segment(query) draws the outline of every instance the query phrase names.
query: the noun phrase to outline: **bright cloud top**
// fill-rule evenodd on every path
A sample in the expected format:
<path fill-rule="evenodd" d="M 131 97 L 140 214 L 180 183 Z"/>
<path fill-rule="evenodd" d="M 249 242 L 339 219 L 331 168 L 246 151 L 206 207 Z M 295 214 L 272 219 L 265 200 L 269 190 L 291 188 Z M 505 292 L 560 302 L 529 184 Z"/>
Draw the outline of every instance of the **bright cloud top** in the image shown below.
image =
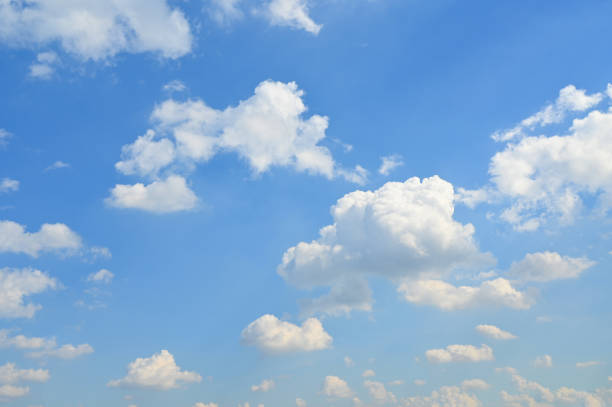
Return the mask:
<path fill-rule="evenodd" d="M 270 379 L 264 379 L 260 384 L 251 386 L 251 391 L 256 392 L 267 392 L 275 388 L 275 384 L 274 380 Z"/>
<path fill-rule="evenodd" d="M 51 224 L 43 224 L 38 232 L 26 232 L 25 227 L 15 222 L 9 221 L 0 221 L 0 252 L 24 253 L 36 257 L 42 252 L 53 252 L 68 253 L 73 252 L 82 247 L 82 241 L 79 235 L 73 231 L 67 226 L 61 223 Z"/>
<path fill-rule="evenodd" d="M 480 348 L 470 345 L 450 345 L 443 349 L 433 349 L 426 351 L 426 357 L 430 362 L 435 363 L 467 362 L 475 362 L 490 361 L 494 360 L 493 350 L 488 346 L 483 344 Z"/>
<path fill-rule="evenodd" d="M 453 185 L 436 176 L 425 179 L 411 178 L 404 182 L 389 182 L 376 191 L 355 191 L 338 200 L 331 210 L 334 223 L 322 228 L 318 239 L 309 243 L 302 242 L 286 251 L 277 272 L 289 283 L 301 288 L 310 288 L 318 286 L 332 286 L 330 294 L 315 300 L 316 310 L 334 315 L 352 309 L 368 309 L 371 305 L 366 276 L 381 276 L 408 288 L 422 279 L 446 277 L 456 269 L 477 268 L 493 263 L 495 259 L 489 254 L 480 252 L 474 239 L 474 227 L 470 224 L 461 224 L 453 219 L 454 205 Z M 360 297 L 355 298 L 354 292 L 360 293 Z"/>
<path fill-rule="evenodd" d="M 32 295 L 41 293 L 48 290 L 57 288 L 59 284 L 57 280 L 38 270 L 30 269 L 16 269 L 2 268 L 0 271 L 0 318 L 32 318 L 36 312 L 42 308 L 42 306 L 34 303 L 25 303 L 24 298 Z"/>
<path fill-rule="evenodd" d="M 348 398 L 352 397 L 353 393 L 346 381 L 336 376 L 326 376 L 322 388 L 322 394 L 328 397 L 333 398 Z"/>
<path fill-rule="evenodd" d="M 322 25 L 316 24 L 309 15 L 307 0 L 271 0 L 264 5 L 263 10 L 264 14 L 272 25 L 287 26 L 298 29 L 302 29 L 316 35 L 320 32 Z"/>
<path fill-rule="evenodd" d="M 511 333 L 503 330 L 493 325 L 489 325 L 484 324 L 476 326 L 476 331 L 483 335 L 493 339 L 502 340 L 510 340 L 518 338 Z"/>
<path fill-rule="evenodd" d="M 132 362 L 128 366 L 128 373 L 123 379 L 113 380 L 108 383 L 108 387 L 123 387 L 150 388 L 160 390 L 168 390 L 177 388 L 182 384 L 200 382 L 202 379 L 200 375 L 194 372 L 183 371 L 176 364 L 174 357 L 166 350 L 162 350 L 161 352 L 148 358 L 139 358 Z"/>
<path fill-rule="evenodd" d="M 145 2 L 138 0 L 106 1 L 88 0 L 75 2 L 70 0 L 47 1 L 35 0 L 26 2 L 5 0 L 0 0 L 0 41 L 14 47 L 47 46 L 58 42 L 64 51 L 84 60 L 102 60 L 123 52 L 133 53 L 152 52 L 167 58 L 177 58 L 190 52 L 192 40 L 189 24 L 181 10 L 171 8 L 165 0 L 153 0 Z M 39 74 L 47 75 L 49 73 L 38 70 Z"/>
<path fill-rule="evenodd" d="M 593 266 L 596 263 L 584 257 L 580 258 L 573 258 L 561 255 L 555 252 L 528 253 L 521 261 L 513 263 L 510 268 L 508 275 L 512 278 L 524 282 L 545 282 L 563 279 L 574 279 L 579 277 L 581 273 Z"/>

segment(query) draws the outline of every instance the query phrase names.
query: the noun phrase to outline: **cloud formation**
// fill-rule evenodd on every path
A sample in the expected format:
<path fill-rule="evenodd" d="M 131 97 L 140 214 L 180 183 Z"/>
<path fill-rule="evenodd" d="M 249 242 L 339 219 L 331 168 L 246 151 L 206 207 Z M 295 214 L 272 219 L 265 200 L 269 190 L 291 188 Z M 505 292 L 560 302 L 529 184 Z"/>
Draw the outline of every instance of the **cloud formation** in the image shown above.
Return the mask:
<path fill-rule="evenodd" d="M 547 252 L 532 253 L 528 254 L 520 261 L 512 264 L 508 273 L 508 277 L 524 282 L 546 282 L 563 279 L 573 279 L 578 278 L 580 274 L 596 263 L 584 257 L 576 258 L 561 255 L 555 252 Z"/>
<path fill-rule="evenodd" d="M 21 253 L 27 254 L 33 257 L 37 257 L 42 252 L 54 252 L 62 254 L 68 254 L 73 253 L 82 247 L 82 241 L 81 237 L 67 226 L 61 223 L 50 224 L 44 223 L 37 232 L 27 232 L 24 226 L 12 221 L 5 220 L 0 222 L 0 253 L 4 252 Z"/>
<path fill-rule="evenodd" d="M 353 396 L 353 392 L 348 385 L 346 381 L 336 376 L 326 376 L 322 388 L 322 394 L 323 394 L 330 398 L 349 398 Z"/>
<path fill-rule="evenodd" d="M 286 26 L 298 29 L 302 29 L 316 35 L 320 32 L 322 25 L 315 23 L 309 15 L 307 0 L 270 0 L 263 5 L 263 13 L 264 13 L 271 25 Z"/>
<path fill-rule="evenodd" d="M 436 363 L 468 362 L 475 362 L 490 361 L 494 360 L 493 350 L 487 345 L 483 344 L 480 348 L 470 345 L 450 345 L 443 349 L 433 349 L 426 351 L 426 357 L 429 362 Z"/>
<path fill-rule="evenodd" d="M 459 387 L 455 386 L 444 386 L 432 392 L 430 396 L 420 396 L 404 398 L 400 401 L 403 407 L 430 407 L 434 406 L 439 407 L 480 407 L 483 405 L 475 395 L 467 393 Z"/>
<path fill-rule="evenodd" d="M 511 333 L 503 330 L 493 325 L 481 324 L 476 327 L 477 332 L 483 335 L 493 339 L 502 340 L 510 340 L 518 338 Z"/>
<path fill-rule="evenodd" d="M 32 318 L 36 312 L 43 307 L 37 304 L 25 302 L 25 297 L 44 292 L 51 289 L 56 289 L 59 285 L 57 280 L 38 270 L 26 268 L 20 269 L 2 268 L 0 271 L 0 318 Z"/>

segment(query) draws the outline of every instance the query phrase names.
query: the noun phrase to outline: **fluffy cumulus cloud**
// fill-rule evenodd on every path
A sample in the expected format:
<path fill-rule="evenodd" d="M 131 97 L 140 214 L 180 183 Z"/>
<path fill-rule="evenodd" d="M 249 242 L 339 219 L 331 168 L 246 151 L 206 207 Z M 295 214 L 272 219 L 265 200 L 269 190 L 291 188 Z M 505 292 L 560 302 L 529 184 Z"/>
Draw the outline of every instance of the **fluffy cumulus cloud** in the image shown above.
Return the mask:
<path fill-rule="evenodd" d="M 4 268 L 0 270 L 0 318 L 32 318 L 36 312 L 42 308 L 42 306 L 34 303 L 26 303 L 25 297 L 44 292 L 48 290 L 57 288 L 59 284 L 57 280 L 38 270 L 30 269 L 14 269 Z"/>
<path fill-rule="evenodd" d="M 270 379 L 264 379 L 260 384 L 251 386 L 251 391 L 256 392 L 267 392 L 275 388 L 275 384 L 274 380 Z"/>
<path fill-rule="evenodd" d="M 483 344 L 481 347 L 476 347 L 472 345 L 450 345 L 443 349 L 433 349 L 426 351 L 426 357 L 429 362 L 436 363 L 467 362 L 477 362 L 490 361 L 494 360 L 493 350 L 488 346 Z"/>
<path fill-rule="evenodd" d="M 233 106 L 220 110 L 209 107 L 201 100 L 178 101 L 170 99 L 157 106 L 150 117 L 155 126 L 131 144 L 122 147 L 121 160 L 116 163 L 116 169 L 123 174 L 150 178 L 154 180 L 153 184 L 117 185 L 112 191 L 108 202 L 114 206 L 139 208 L 156 212 L 168 212 L 193 207 L 196 197 L 188 190 L 182 177 L 178 176 L 178 172 L 187 173 L 193 170 L 197 164 L 207 162 L 218 153 L 234 152 L 247 163 L 256 176 L 276 167 L 290 167 L 297 171 L 324 176 L 330 179 L 340 177 L 356 183 L 364 183 L 367 171 L 358 166 L 353 170 L 344 169 L 335 162 L 328 148 L 320 145 L 328 126 L 328 118 L 320 115 L 304 116 L 307 109 L 302 99 L 303 93 L 294 82 L 288 83 L 265 81 L 258 85 L 253 96 Z M 170 180 L 179 191 L 168 194 Z M 181 199 L 177 202 L 171 198 L 179 193 Z M 166 177 L 166 181 L 160 181 L 161 176 Z"/>
<path fill-rule="evenodd" d="M 602 94 L 587 95 L 582 91 L 570 86 L 562 90 L 559 101 L 527 120 L 527 125 L 520 125 L 514 135 L 499 135 L 498 140 L 508 140 L 505 149 L 492 156 L 489 169 L 491 184 L 476 191 L 459 191 L 462 200 L 473 206 L 479 201 L 501 201 L 509 204 L 499 215 L 501 219 L 513 225 L 515 229 L 523 231 L 535 230 L 552 219 L 565 224 L 572 222 L 584 206 L 584 197 L 594 198 L 596 210 L 607 212 L 612 206 L 612 157 L 612 110 L 590 110 L 602 100 Z M 562 122 L 568 111 L 588 111 L 584 117 L 574 119 L 562 135 L 529 135 L 529 128 Z"/>
<path fill-rule="evenodd" d="M 82 60 L 103 60 L 123 52 L 135 53 L 152 52 L 167 58 L 177 58 L 190 52 L 192 40 L 190 26 L 184 15 L 180 10 L 170 7 L 166 0 L 132 0 L 110 1 L 85 0 L 81 1 L 64 0 L 48 1 L 39 0 L 23 1 L 0 0 L 0 42 L 13 47 L 43 47 L 58 44 L 62 50 Z"/>
<path fill-rule="evenodd" d="M 503 330 L 497 327 L 497 326 L 485 324 L 481 324 L 476 327 L 476 331 L 483 335 L 493 339 L 502 340 L 510 340 L 518 338 L 511 333 Z"/>
<path fill-rule="evenodd" d="M 403 293 L 410 292 L 414 286 L 428 280 L 448 277 L 454 270 L 477 268 L 492 264 L 494 260 L 490 254 L 480 252 L 474 239 L 474 227 L 470 224 L 463 224 L 454 220 L 454 190 L 451 184 L 436 176 L 425 179 L 411 178 L 404 182 L 389 182 L 376 191 L 354 191 L 342 197 L 331 209 L 334 223 L 321 228 L 319 238 L 311 242 L 302 242 L 286 250 L 277 272 L 289 283 L 300 288 L 307 289 L 319 286 L 331 286 L 331 292 L 307 304 L 312 309 L 334 315 L 354 309 L 369 310 L 372 302 L 366 277 L 383 277 L 398 285 Z"/>
<path fill-rule="evenodd" d="M 364 383 L 364 387 L 367 389 L 370 396 L 373 401 L 378 404 L 392 403 L 396 403 L 397 399 L 395 395 L 391 392 L 386 389 L 383 383 L 377 381 L 366 380 Z"/>
<path fill-rule="evenodd" d="M 326 376 L 322 388 L 322 394 L 330 398 L 351 398 L 354 394 L 349 386 L 346 381 L 336 376 Z"/>
<path fill-rule="evenodd" d="M 36 257 L 42 252 L 57 252 L 65 254 L 72 253 L 82 247 L 82 241 L 79 235 L 73 231 L 67 226 L 61 223 L 51 224 L 43 224 L 37 232 L 27 232 L 24 226 L 12 221 L 0 221 L 0 252 L 24 253 Z"/>
<path fill-rule="evenodd" d="M 298 29 L 302 29 L 315 35 L 320 32 L 322 25 L 315 23 L 309 15 L 307 0 L 270 0 L 264 4 L 264 14 L 272 25 L 286 26 Z"/>
<path fill-rule="evenodd" d="M 177 175 L 171 175 L 165 179 L 154 181 L 147 185 L 140 183 L 132 185 L 116 185 L 111 191 L 111 196 L 106 199 L 106 203 L 113 207 L 127 209 L 138 209 L 158 214 L 190 210 L 197 205 L 198 199 L 194 193 L 187 184 L 185 178 Z"/>
<path fill-rule="evenodd" d="M 545 282 L 562 279 L 574 279 L 579 277 L 581 273 L 593 266 L 596 263 L 584 257 L 578 258 L 574 258 L 561 255 L 555 252 L 528 253 L 521 261 L 513 263 L 510 268 L 508 275 L 512 278 L 524 282 Z"/>
<path fill-rule="evenodd" d="M 300 326 L 291 323 L 286 321 L 282 321 L 273 315 L 268 314 L 262 316 L 248 325 L 242 332 L 242 340 L 244 344 L 256 347 L 262 351 L 269 354 L 277 354 L 302 351 L 314 351 L 326 349 L 331 346 L 333 339 L 324 329 L 320 321 L 315 318 L 309 318 Z"/>
<path fill-rule="evenodd" d="M 430 396 L 418 396 L 405 398 L 401 400 L 401 405 L 405 407 L 479 407 L 483 406 L 478 398 L 474 395 L 466 392 L 459 387 L 455 386 L 445 386 L 432 392 Z"/>
<path fill-rule="evenodd" d="M 34 382 L 45 382 L 49 380 L 50 376 L 48 370 L 42 369 L 18 369 L 14 363 L 6 363 L 0 367 L 0 384 L 14 384 L 25 381 Z"/>
<path fill-rule="evenodd" d="M 148 388 L 160 390 L 168 390 L 176 388 L 183 384 L 198 382 L 202 379 L 200 375 L 194 372 L 187 371 L 183 371 L 177 365 L 173 356 L 167 350 L 163 350 L 159 353 L 155 354 L 148 358 L 139 358 L 132 362 L 128 366 L 128 373 L 124 378 L 117 380 L 113 380 L 108 383 L 108 387 L 123 387 Z"/>
<path fill-rule="evenodd" d="M 18 190 L 20 185 L 19 181 L 9 178 L 4 177 L 1 181 L 0 179 L 0 193 L 6 193 L 13 192 Z M 1 137 L 0 139 L 0 145 L 1 143 Z"/>

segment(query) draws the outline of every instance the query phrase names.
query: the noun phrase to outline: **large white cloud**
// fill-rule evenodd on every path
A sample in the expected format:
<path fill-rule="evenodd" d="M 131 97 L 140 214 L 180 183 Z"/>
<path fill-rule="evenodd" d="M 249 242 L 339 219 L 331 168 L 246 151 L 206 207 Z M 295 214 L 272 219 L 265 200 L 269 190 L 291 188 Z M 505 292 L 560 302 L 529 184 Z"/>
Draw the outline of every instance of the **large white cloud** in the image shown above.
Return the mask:
<path fill-rule="evenodd" d="M 346 381 L 336 376 L 326 376 L 322 388 L 322 393 L 328 397 L 333 398 L 348 398 L 352 397 L 354 393 L 350 388 Z"/>
<path fill-rule="evenodd" d="M 158 214 L 182 211 L 193 209 L 197 205 L 198 199 L 183 177 L 176 175 L 170 175 L 166 179 L 155 181 L 147 185 L 140 183 L 132 185 L 116 185 L 111 191 L 111 196 L 106 199 L 107 204 L 114 207 L 126 209 L 138 209 Z"/>
<path fill-rule="evenodd" d="M 612 205 L 612 111 L 591 110 L 585 117 L 574 119 L 563 135 L 529 135 L 523 131 L 529 128 L 522 125 L 515 136 L 499 136 L 503 140 L 509 140 L 504 151 L 497 152 L 491 159 L 489 170 L 492 182 L 478 191 L 459 190 L 460 199 L 473 206 L 480 201 L 509 201 L 509 206 L 500 213 L 500 218 L 510 223 L 518 230 L 535 230 L 551 219 L 566 224 L 572 222 L 584 205 L 584 197 L 595 197 L 597 210 L 608 211 Z M 572 88 L 564 88 L 563 104 L 569 107 L 560 111 L 587 111 L 601 100 L 601 94 L 588 96 Z M 562 121 L 564 114 L 552 114 L 550 119 L 546 113 L 532 123 L 543 125 Z"/>
<path fill-rule="evenodd" d="M 201 381 L 201 376 L 195 372 L 183 371 L 177 365 L 173 356 L 167 350 L 163 350 L 159 353 L 155 354 L 148 358 L 139 358 L 132 362 L 128 366 L 128 373 L 124 378 L 117 380 L 112 380 L 107 385 L 111 387 L 123 387 L 150 388 L 160 390 L 168 390 L 177 388 L 182 384 L 192 383 Z"/>
<path fill-rule="evenodd" d="M 365 278 L 373 276 L 383 277 L 407 289 L 423 279 L 448 277 L 455 270 L 477 268 L 494 263 L 493 255 L 480 252 L 474 239 L 474 227 L 470 224 L 463 224 L 453 219 L 454 205 L 454 190 L 451 184 L 436 176 L 425 179 L 411 178 L 404 182 L 388 182 L 376 191 L 357 191 L 349 193 L 337 201 L 331 211 L 334 223 L 321 229 L 319 238 L 309 243 L 302 242 L 286 251 L 277 272 L 290 284 L 307 289 L 319 286 L 332 286 L 328 295 L 306 303 L 308 309 L 333 314 L 354 309 L 369 310 L 371 305 L 370 292 Z"/>
<path fill-rule="evenodd" d="M 488 346 L 483 344 L 480 348 L 470 345 L 450 345 L 443 349 L 433 349 L 426 351 L 426 357 L 430 362 L 435 363 L 467 362 L 475 362 L 490 361 L 494 360 L 493 350 Z"/>
<path fill-rule="evenodd" d="M 82 241 L 79 235 L 73 231 L 67 226 L 61 223 L 51 224 L 43 224 L 38 232 L 27 232 L 24 226 L 12 221 L 5 220 L 0 222 L 0 252 L 24 253 L 36 257 L 42 252 L 48 252 L 73 253 L 82 247 Z"/>
<path fill-rule="evenodd" d="M 407 407 L 480 407 L 483 405 L 475 395 L 467 393 L 457 386 L 445 386 L 432 392 L 430 396 L 418 396 L 405 398 L 401 400 L 402 406 Z"/>
<path fill-rule="evenodd" d="M 2 268 L 0 271 L 0 318 L 32 318 L 37 311 L 43 306 L 32 303 L 25 303 L 24 297 L 41 293 L 48 290 L 57 288 L 59 284 L 57 280 L 38 270 L 30 269 L 18 269 Z"/>
<path fill-rule="evenodd" d="M 512 278 L 524 282 L 534 281 L 535 282 L 546 282 L 561 279 L 569 279 L 578 278 L 582 272 L 593 266 L 596 263 L 584 257 L 578 258 L 574 258 L 547 251 L 548 252 L 531 253 L 526 255 L 521 261 L 513 263 L 510 268 L 508 275 Z"/>
<path fill-rule="evenodd" d="M 51 1 L 39 0 L 20 1 L 0 0 L 0 42 L 15 47 L 48 46 L 59 44 L 64 51 L 84 60 L 102 60 L 123 52 L 135 53 L 152 52 L 167 58 L 177 58 L 191 51 L 192 36 L 189 24 L 182 12 L 169 6 L 166 0 L 111 0 L 107 1 L 89 0 L 55 0 Z"/>
<path fill-rule="evenodd" d="M 254 346 L 266 353 L 272 354 L 276 354 L 301 351 L 314 351 L 326 349 L 331 346 L 333 339 L 324 329 L 320 321 L 315 318 L 309 318 L 300 326 L 291 323 L 286 321 L 282 321 L 273 315 L 268 314 L 262 316 L 248 325 L 242 332 L 242 340 L 244 344 Z"/>
<path fill-rule="evenodd" d="M 322 27 L 322 25 L 315 23 L 309 15 L 307 0 L 270 0 L 264 4 L 264 14 L 272 25 L 287 26 L 304 30 L 313 34 L 318 34 Z"/>

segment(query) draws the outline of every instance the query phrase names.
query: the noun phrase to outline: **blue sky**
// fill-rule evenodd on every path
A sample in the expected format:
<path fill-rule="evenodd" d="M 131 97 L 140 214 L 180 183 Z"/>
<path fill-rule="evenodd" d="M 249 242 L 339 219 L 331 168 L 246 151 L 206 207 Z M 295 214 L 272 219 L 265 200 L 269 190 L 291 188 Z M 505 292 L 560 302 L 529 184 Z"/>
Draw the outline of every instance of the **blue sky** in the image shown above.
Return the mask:
<path fill-rule="evenodd" d="M 200 0 L 32 1 L 0 0 L 0 405 L 23 407 L 153 407 L 398 406 L 402 407 L 553 406 L 612 407 L 612 304 L 609 296 L 612 241 L 612 84 L 609 49 L 611 4 L 604 1 L 510 2 L 431 0 Z"/>

